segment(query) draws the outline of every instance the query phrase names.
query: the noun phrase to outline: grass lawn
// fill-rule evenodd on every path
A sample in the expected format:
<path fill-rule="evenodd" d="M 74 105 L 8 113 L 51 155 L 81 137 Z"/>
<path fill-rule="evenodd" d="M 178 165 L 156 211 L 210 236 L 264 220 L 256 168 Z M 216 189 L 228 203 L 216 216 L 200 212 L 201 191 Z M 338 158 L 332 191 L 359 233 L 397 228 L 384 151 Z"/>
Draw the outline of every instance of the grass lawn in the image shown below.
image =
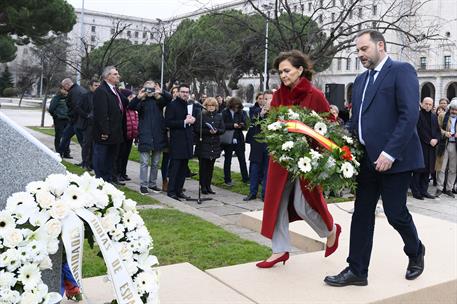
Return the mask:
<path fill-rule="evenodd" d="M 270 255 L 271 249 L 254 242 L 242 239 L 238 236 L 197 217 L 171 209 L 164 208 L 143 210 L 140 213 L 154 241 L 154 248 L 151 253 L 156 255 L 161 265 L 166 265 L 184 262 L 188 262 L 203 270 L 261 260 Z M 91 249 L 86 240 L 84 247 L 83 270 L 83 277 L 99 276 L 106 273 L 106 267 L 103 260 L 97 256 L 98 248 Z M 140 204 L 147 205 L 159 203 L 150 197 L 141 195 L 124 187 L 119 189 L 125 192 L 126 197 L 135 200 Z M 70 163 L 63 162 L 69 172 L 80 174 L 84 173 L 83 169 Z"/>

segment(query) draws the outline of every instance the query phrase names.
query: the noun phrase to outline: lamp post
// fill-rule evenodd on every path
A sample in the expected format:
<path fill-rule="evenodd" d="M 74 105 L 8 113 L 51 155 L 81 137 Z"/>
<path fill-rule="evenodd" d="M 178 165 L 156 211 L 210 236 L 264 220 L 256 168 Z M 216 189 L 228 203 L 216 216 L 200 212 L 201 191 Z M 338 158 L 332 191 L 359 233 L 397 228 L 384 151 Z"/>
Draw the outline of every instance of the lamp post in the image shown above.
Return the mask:
<path fill-rule="evenodd" d="M 164 38 L 165 33 L 165 29 L 163 28 L 162 27 L 161 40 L 161 77 L 161 81 L 160 83 L 162 91 L 163 89 L 164 71 L 164 50 L 165 36 Z M 162 26 L 162 20 L 158 18 L 155 19 L 159 22 L 159 26 Z"/>
<path fill-rule="evenodd" d="M 267 90 L 267 86 L 268 66 L 268 44 L 269 28 L 269 24 L 270 12 L 271 6 L 266 4 L 265 3 L 262 7 L 267 10 L 267 16 L 265 30 L 265 39 L 264 58 L 264 75 L 263 90 L 265 91 Z"/>
<path fill-rule="evenodd" d="M 81 17 L 80 33 L 79 46 L 79 52 L 82 53 L 83 46 L 84 28 L 84 13 L 85 9 L 84 0 L 82 0 Z M 76 82 L 79 86 L 80 83 L 81 75 L 80 69 L 81 71 L 82 65 L 82 56 L 79 61 L 77 66 L 78 66 L 76 77 Z"/>

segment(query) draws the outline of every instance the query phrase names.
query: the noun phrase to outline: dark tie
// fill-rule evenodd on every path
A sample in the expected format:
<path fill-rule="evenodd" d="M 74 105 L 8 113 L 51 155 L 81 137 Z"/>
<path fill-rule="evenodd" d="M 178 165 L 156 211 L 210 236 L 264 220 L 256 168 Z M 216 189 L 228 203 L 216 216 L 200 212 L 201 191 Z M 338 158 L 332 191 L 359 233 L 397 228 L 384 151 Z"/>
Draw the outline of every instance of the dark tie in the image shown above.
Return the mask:
<path fill-rule="evenodd" d="M 118 91 L 117 93 L 117 89 L 113 87 L 113 90 L 116 96 L 118 101 L 118 105 L 120 108 L 121 112 L 123 112 L 123 105 L 120 97 Z"/>
<path fill-rule="evenodd" d="M 373 87 L 374 81 L 374 77 L 377 72 L 376 70 L 370 70 L 369 73 L 369 77 L 367 86 L 365 92 L 364 97 L 364 101 L 365 99 L 365 98 L 369 93 Z"/>

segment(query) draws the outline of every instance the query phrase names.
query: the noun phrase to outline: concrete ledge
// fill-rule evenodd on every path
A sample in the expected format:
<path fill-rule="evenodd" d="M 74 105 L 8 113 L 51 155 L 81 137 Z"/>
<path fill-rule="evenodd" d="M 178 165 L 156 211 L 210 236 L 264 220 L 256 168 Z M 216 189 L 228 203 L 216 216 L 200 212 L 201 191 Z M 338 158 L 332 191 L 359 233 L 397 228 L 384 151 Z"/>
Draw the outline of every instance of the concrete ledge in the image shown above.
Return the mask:
<path fill-rule="evenodd" d="M 325 276 L 339 273 L 347 265 L 346 260 L 348 251 L 351 215 L 347 211 L 352 209 L 353 205 L 349 203 L 328 206 L 336 221 L 342 225 L 343 231 L 340 240 L 340 248 L 330 258 L 323 258 L 323 251 L 292 256 L 285 266 L 279 264 L 270 269 L 259 269 L 252 263 L 209 270 L 207 272 L 226 284 L 257 303 L 387 303 L 425 303 L 457 303 L 457 224 L 416 214 L 412 214 L 420 236 L 427 249 L 425 259 L 425 270 L 422 276 L 412 282 L 404 279 L 408 259 L 403 252 L 403 243 L 397 232 L 389 225 L 384 215 L 377 216 L 369 278 L 369 285 L 365 287 L 353 287 L 338 288 L 327 286 L 323 281 Z M 321 241 L 314 232 L 301 220 L 290 225 L 290 229 L 301 235 L 303 240 L 310 239 Z M 259 226 L 261 213 L 248 213 L 242 222 L 251 226 Z"/>
<path fill-rule="evenodd" d="M 160 282 L 159 291 L 159 300 L 161 304 L 253 304 L 253 302 L 238 293 L 194 266 L 188 263 L 182 263 L 168 266 L 163 266 L 159 268 L 159 278 Z M 99 304 L 110 303 L 113 298 L 113 292 L 111 283 L 105 280 L 104 276 L 83 279 L 84 292 L 87 299 L 78 303 L 87 304 Z M 66 304 L 74 303 L 73 301 L 65 300 L 61 303 Z"/>

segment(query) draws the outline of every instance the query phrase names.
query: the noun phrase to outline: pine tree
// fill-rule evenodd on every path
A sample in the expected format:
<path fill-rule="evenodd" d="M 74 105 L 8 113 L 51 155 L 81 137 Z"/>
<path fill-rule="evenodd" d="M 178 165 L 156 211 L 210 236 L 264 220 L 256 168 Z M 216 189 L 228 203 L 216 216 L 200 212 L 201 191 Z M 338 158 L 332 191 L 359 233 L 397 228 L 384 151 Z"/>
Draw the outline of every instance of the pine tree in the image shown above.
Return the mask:
<path fill-rule="evenodd" d="M 5 68 L 0 77 L 0 95 L 3 95 L 3 90 L 6 88 L 10 88 L 14 87 L 14 84 L 12 75 L 7 65 L 6 64 Z"/>

